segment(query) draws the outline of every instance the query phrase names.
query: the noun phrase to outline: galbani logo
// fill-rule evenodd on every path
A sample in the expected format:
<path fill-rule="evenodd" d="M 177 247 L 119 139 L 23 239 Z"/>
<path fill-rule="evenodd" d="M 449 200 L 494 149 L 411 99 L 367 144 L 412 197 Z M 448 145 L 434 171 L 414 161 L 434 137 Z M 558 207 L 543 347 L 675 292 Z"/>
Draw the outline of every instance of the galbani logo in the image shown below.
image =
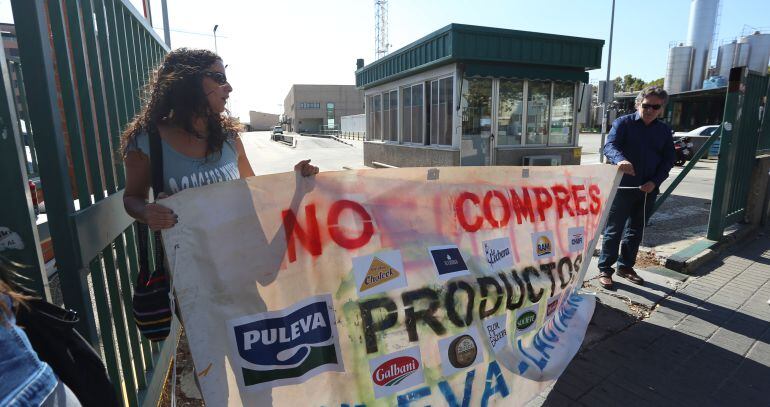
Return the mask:
<path fill-rule="evenodd" d="M 523 314 L 517 319 L 516 323 L 517 329 L 522 330 L 527 328 L 534 323 L 536 318 L 536 314 L 532 311 L 528 311 Z"/>
<path fill-rule="evenodd" d="M 387 361 L 376 368 L 372 375 L 373 382 L 379 386 L 393 386 L 400 383 L 409 376 L 417 371 L 420 365 L 418 360 L 413 357 L 407 356 L 402 356 Z"/>
<path fill-rule="evenodd" d="M 400 276 L 400 273 L 382 260 L 377 257 L 374 257 L 361 286 L 359 291 L 362 292 L 397 278 Z"/>
<path fill-rule="evenodd" d="M 537 241 L 536 248 L 536 252 L 538 256 L 541 256 L 552 253 L 552 249 L 551 242 L 547 236 L 540 236 Z"/>

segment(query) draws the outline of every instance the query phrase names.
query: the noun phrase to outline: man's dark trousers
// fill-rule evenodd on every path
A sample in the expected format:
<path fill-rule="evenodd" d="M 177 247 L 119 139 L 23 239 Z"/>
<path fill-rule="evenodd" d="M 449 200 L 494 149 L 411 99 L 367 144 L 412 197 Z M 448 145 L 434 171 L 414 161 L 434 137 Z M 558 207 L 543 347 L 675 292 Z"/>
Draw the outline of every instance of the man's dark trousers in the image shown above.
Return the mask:
<path fill-rule="evenodd" d="M 643 228 L 646 221 L 651 216 L 658 190 L 646 194 L 646 215 L 644 211 L 645 193 L 635 187 L 634 189 L 618 189 L 609 211 L 608 218 L 603 234 L 603 243 L 598 265 L 600 271 L 609 275 L 614 273 L 613 265 L 617 262 L 618 268 L 625 269 L 633 268 L 642 238 Z M 620 256 L 617 255 L 620 248 Z"/>

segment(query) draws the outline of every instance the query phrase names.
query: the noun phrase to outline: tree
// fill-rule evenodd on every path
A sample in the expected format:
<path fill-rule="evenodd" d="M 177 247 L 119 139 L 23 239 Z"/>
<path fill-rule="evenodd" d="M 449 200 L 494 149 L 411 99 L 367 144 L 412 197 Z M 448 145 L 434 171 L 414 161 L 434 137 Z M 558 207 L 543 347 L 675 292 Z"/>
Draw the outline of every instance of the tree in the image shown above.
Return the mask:
<path fill-rule="evenodd" d="M 647 82 L 647 86 L 657 86 L 662 87 L 664 84 L 664 78 L 659 78 L 657 79 L 652 81 L 648 83 Z"/>
<path fill-rule="evenodd" d="M 643 79 L 635 77 L 631 74 L 627 74 L 622 77 L 615 77 L 614 92 L 633 92 L 638 91 L 644 88 L 646 84 Z"/>

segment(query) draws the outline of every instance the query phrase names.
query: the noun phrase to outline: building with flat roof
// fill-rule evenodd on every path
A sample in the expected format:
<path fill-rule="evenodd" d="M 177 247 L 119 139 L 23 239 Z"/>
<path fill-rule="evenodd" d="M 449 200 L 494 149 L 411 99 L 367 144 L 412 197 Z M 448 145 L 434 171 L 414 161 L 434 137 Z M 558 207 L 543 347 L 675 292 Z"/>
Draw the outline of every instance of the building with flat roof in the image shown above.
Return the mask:
<path fill-rule="evenodd" d="M 339 130 L 342 116 L 360 114 L 364 112 L 363 92 L 354 85 L 318 85 L 294 84 L 290 89 L 284 101 L 284 126 L 286 130 L 300 133 L 307 132 L 311 133 L 331 129 Z"/>
<path fill-rule="evenodd" d="M 251 131 L 257 131 L 272 130 L 273 126 L 280 125 L 280 115 L 276 114 L 266 113 L 253 111 L 249 111 L 249 126 Z"/>
<path fill-rule="evenodd" d="M 578 143 L 577 115 L 580 83 L 588 83 L 588 70 L 600 68 L 603 40 L 456 24 L 450 24 L 366 66 L 359 59 L 355 85 L 363 91 L 366 100 L 367 140 L 364 144 L 364 163 L 373 166 L 533 165 L 580 164 L 581 150 Z"/>

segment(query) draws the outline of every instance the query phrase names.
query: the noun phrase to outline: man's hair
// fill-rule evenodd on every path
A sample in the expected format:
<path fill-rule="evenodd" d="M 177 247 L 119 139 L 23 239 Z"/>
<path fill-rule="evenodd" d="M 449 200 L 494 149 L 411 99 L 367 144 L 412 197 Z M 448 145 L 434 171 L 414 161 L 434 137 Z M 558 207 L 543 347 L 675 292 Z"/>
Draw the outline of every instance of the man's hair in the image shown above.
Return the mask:
<path fill-rule="evenodd" d="M 663 104 L 667 103 L 668 99 L 668 94 L 662 87 L 658 86 L 650 86 L 645 88 L 636 96 L 636 106 L 640 105 L 645 98 L 649 96 L 654 96 L 663 100 Z"/>

